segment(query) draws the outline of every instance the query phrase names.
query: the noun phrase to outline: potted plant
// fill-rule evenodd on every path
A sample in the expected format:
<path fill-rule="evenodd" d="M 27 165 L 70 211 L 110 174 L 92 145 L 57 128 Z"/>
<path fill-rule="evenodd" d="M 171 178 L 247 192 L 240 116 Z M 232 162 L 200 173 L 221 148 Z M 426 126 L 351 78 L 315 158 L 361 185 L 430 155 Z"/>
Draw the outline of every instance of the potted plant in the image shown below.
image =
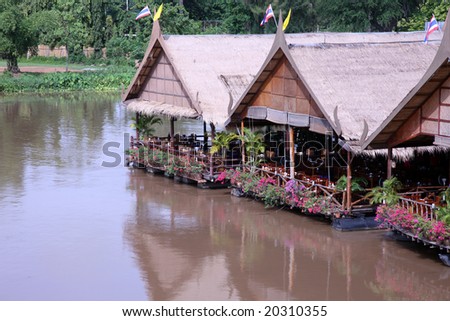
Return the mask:
<path fill-rule="evenodd" d="M 366 195 L 370 200 L 371 204 L 385 204 L 389 206 L 393 206 L 399 202 L 400 196 L 398 195 L 398 191 L 402 186 L 401 182 L 395 177 L 387 179 L 383 182 L 383 186 L 378 186 L 374 188 Z"/>
<path fill-rule="evenodd" d="M 153 136 L 155 130 L 154 126 L 157 125 L 161 125 L 162 123 L 162 119 L 154 115 L 149 115 L 140 113 L 138 117 L 134 117 L 131 119 L 135 122 L 131 125 L 131 127 L 136 129 L 136 130 L 139 134 L 139 138 L 144 139 Z"/>
<path fill-rule="evenodd" d="M 265 148 L 264 141 L 264 135 L 260 132 L 254 132 L 247 128 L 244 128 L 244 134 L 242 138 L 241 138 L 243 142 L 245 147 L 245 151 L 247 152 L 248 156 L 248 160 L 247 164 L 253 169 L 262 161 L 258 157 L 259 155 L 264 153 Z"/>
<path fill-rule="evenodd" d="M 215 137 L 212 143 L 211 152 L 212 154 L 217 153 L 221 154 L 222 158 L 225 159 L 226 157 L 226 150 L 229 149 L 229 146 L 232 141 L 238 139 L 239 136 L 237 134 L 229 132 L 218 132 Z"/>

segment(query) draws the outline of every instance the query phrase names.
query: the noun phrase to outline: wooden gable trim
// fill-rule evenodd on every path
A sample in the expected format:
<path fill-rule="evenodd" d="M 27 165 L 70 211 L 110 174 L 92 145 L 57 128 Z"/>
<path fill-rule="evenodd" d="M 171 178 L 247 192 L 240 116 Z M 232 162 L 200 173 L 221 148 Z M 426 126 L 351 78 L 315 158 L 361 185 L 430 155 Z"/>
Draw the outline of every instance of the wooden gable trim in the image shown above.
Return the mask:
<path fill-rule="evenodd" d="M 283 21 L 280 13 L 277 32 L 273 45 L 267 57 L 260 70 L 241 97 L 234 106 L 231 111 L 230 118 L 236 121 L 245 118 L 246 111 L 251 103 L 255 101 L 256 95 L 272 75 L 274 60 L 277 60 L 276 67 L 285 59 L 295 71 L 297 78 L 306 89 L 310 98 L 310 105 L 316 106 L 326 121 L 335 132 L 335 125 L 331 120 L 329 116 L 307 83 L 297 67 L 289 51 L 282 27 Z"/>
<path fill-rule="evenodd" d="M 444 85 L 436 89 L 424 103 L 419 107 L 406 119 L 400 122 L 396 125 L 393 125 L 395 119 L 390 122 L 382 133 L 387 133 L 389 128 L 390 135 L 385 137 L 389 147 L 394 147 L 406 143 L 410 140 L 414 140 L 419 136 L 429 136 L 438 135 L 441 137 L 450 137 L 450 86 Z M 450 76 L 443 83 L 448 83 L 450 80 Z"/>
<path fill-rule="evenodd" d="M 176 67 L 172 63 L 173 60 L 162 36 L 159 20 L 154 21 L 152 33 L 149 44 L 143 59 L 137 71 L 126 92 L 122 97 L 122 101 L 127 102 L 125 101 L 139 97 L 143 94 L 145 86 L 147 85 L 150 80 L 149 78 L 157 63 L 157 61 L 160 61 L 161 54 L 164 54 L 173 71 L 174 75 L 181 85 L 181 88 L 188 103 L 183 102 L 182 107 L 189 107 L 194 109 L 197 113 L 201 115 L 201 109 L 198 104 L 198 103 L 190 94 L 184 81 Z"/>
<path fill-rule="evenodd" d="M 430 66 L 417 84 L 406 96 L 386 119 L 370 136 L 362 145 L 363 150 L 369 146 L 376 148 L 384 148 L 388 146 L 392 146 L 395 143 L 390 141 L 391 135 L 388 140 L 384 139 L 385 135 L 384 130 L 402 111 L 406 107 L 413 105 L 414 109 L 418 108 L 424 104 L 417 105 L 412 103 L 415 98 L 429 92 L 430 87 L 434 89 L 433 92 L 439 88 L 443 84 L 450 74 L 449 66 L 450 52 L 450 23 L 447 23 L 450 16 L 450 10 L 449 8 L 444 29 L 444 34 L 439 48 Z M 397 129 L 400 130 L 401 126 Z"/>

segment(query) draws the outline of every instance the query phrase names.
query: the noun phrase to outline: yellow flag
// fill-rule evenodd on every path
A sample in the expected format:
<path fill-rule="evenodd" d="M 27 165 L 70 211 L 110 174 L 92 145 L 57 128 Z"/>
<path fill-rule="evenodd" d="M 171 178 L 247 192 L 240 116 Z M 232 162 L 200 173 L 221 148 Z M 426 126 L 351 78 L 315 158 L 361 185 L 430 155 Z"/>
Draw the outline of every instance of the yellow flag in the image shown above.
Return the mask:
<path fill-rule="evenodd" d="M 161 4 L 158 9 L 153 18 L 153 21 L 157 21 L 160 17 L 163 9 L 163 4 Z"/>
<path fill-rule="evenodd" d="M 284 31 L 287 27 L 290 21 L 291 13 L 291 9 L 290 9 L 286 18 L 284 22 L 283 21 L 283 25 L 282 30 Z"/>

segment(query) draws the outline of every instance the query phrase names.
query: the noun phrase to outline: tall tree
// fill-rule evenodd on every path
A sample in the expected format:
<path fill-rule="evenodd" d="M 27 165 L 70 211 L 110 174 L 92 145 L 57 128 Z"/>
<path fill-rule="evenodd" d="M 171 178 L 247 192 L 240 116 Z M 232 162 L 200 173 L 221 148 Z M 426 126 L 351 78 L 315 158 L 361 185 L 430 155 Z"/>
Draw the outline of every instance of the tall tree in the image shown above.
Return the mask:
<path fill-rule="evenodd" d="M 92 36 L 93 43 L 92 43 L 94 50 L 94 58 L 102 58 L 102 49 L 105 45 L 106 18 L 106 2 L 103 0 L 91 0 L 90 8 L 91 14 L 91 27 L 90 29 Z"/>
<path fill-rule="evenodd" d="M 438 21 L 445 21 L 450 4 L 448 0 L 443 1 L 441 0 L 427 0 L 421 4 L 416 12 L 410 16 L 399 21 L 398 26 L 399 30 L 403 31 L 407 31 L 424 30 L 425 24 L 432 17 L 433 13 Z"/>
<path fill-rule="evenodd" d="M 37 45 L 38 36 L 37 35 L 32 28 L 30 22 L 20 10 L 18 5 L 18 1 L 8 0 L 2 0 L 0 3 L 0 58 L 7 60 L 7 70 L 11 72 L 16 73 L 20 71 L 18 65 L 18 58 L 27 52 L 30 47 Z"/>
<path fill-rule="evenodd" d="M 326 0 L 317 0 L 318 7 L 316 11 L 321 13 L 320 18 L 320 23 L 325 29 L 342 32 L 355 32 L 392 31 L 403 14 L 401 1 L 397 0 L 369 0 L 365 1 L 343 0 L 328 1 Z"/>

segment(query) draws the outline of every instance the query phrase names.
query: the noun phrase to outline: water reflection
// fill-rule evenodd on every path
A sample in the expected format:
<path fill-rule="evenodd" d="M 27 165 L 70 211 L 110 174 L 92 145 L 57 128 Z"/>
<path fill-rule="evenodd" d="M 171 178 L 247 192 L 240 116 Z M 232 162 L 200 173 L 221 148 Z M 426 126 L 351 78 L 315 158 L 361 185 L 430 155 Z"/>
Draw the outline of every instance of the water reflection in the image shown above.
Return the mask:
<path fill-rule="evenodd" d="M 4 97 L 0 99 L 0 300 L 132 300 L 136 299 L 169 300 L 404 300 L 450 300 L 449 270 L 425 250 L 410 250 L 411 246 L 386 239 L 383 231 L 342 233 L 332 230 L 328 223 L 277 210 L 265 209 L 259 202 L 231 197 L 228 190 L 203 190 L 122 167 L 106 168 L 100 166 L 105 157 L 102 153 L 102 144 L 112 141 L 122 143 L 124 132 L 131 133 L 130 123 L 132 115 L 125 112 L 114 96 L 68 94 L 55 96 L 26 96 Z M 201 121 L 179 122 L 176 129 L 183 133 L 202 133 Z M 163 136 L 168 126 L 158 129 Z"/>
<path fill-rule="evenodd" d="M 395 299 L 415 299 L 411 294 L 395 288 L 391 289 L 387 278 L 378 278 L 380 266 L 387 266 L 381 271 L 391 271 L 399 263 L 386 257 L 385 252 L 399 245 L 383 241 L 383 231 L 343 233 L 332 230 L 327 223 L 297 216 L 283 211 L 268 210 L 252 200 L 232 198 L 227 190 L 201 190 L 175 183 L 165 178 L 148 176 L 140 172 L 131 172 L 130 177 L 130 188 L 136 192 L 136 218 L 127 224 L 125 234 L 133 249 L 147 285 L 150 298 L 160 300 L 202 299 L 285 300 L 377 300 L 394 298 L 389 294 L 395 293 Z M 435 280 L 446 290 L 428 300 L 448 299 L 449 282 L 447 278 Z M 417 282 L 417 291 L 428 289 L 430 280 L 413 275 Z M 416 265 L 416 261 L 406 254 L 400 268 Z M 446 268 L 432 262 L 433 269 L 440 277 Z"/>
<path fill-rule="evenodd" d="M 78 172 L 84 166 L 86 161 L 94 161 L 98 159 L 103 141 L 104 130 L 114 121 L 117 97 L 102 95 L 88 97 L 78 94 L 66 94 L 62 95 L 38 96 L 14 96 L 2 98 L 0 105 L 0 124 L 1 132 L 0 149 L 2 153 L 0 165 L 0 196 L 8 187 L 13 189 L 15 193 L 23 191 L 24 175 L 28 174 L 37 175 L 46 166 L 58 169 L 71 169 Z M 55 176 L 55 180 L 62 179 Z M 102 108 L 97 108 L 100 104 Z M 103 108 L 106 104 L 107 108 Z"/>

